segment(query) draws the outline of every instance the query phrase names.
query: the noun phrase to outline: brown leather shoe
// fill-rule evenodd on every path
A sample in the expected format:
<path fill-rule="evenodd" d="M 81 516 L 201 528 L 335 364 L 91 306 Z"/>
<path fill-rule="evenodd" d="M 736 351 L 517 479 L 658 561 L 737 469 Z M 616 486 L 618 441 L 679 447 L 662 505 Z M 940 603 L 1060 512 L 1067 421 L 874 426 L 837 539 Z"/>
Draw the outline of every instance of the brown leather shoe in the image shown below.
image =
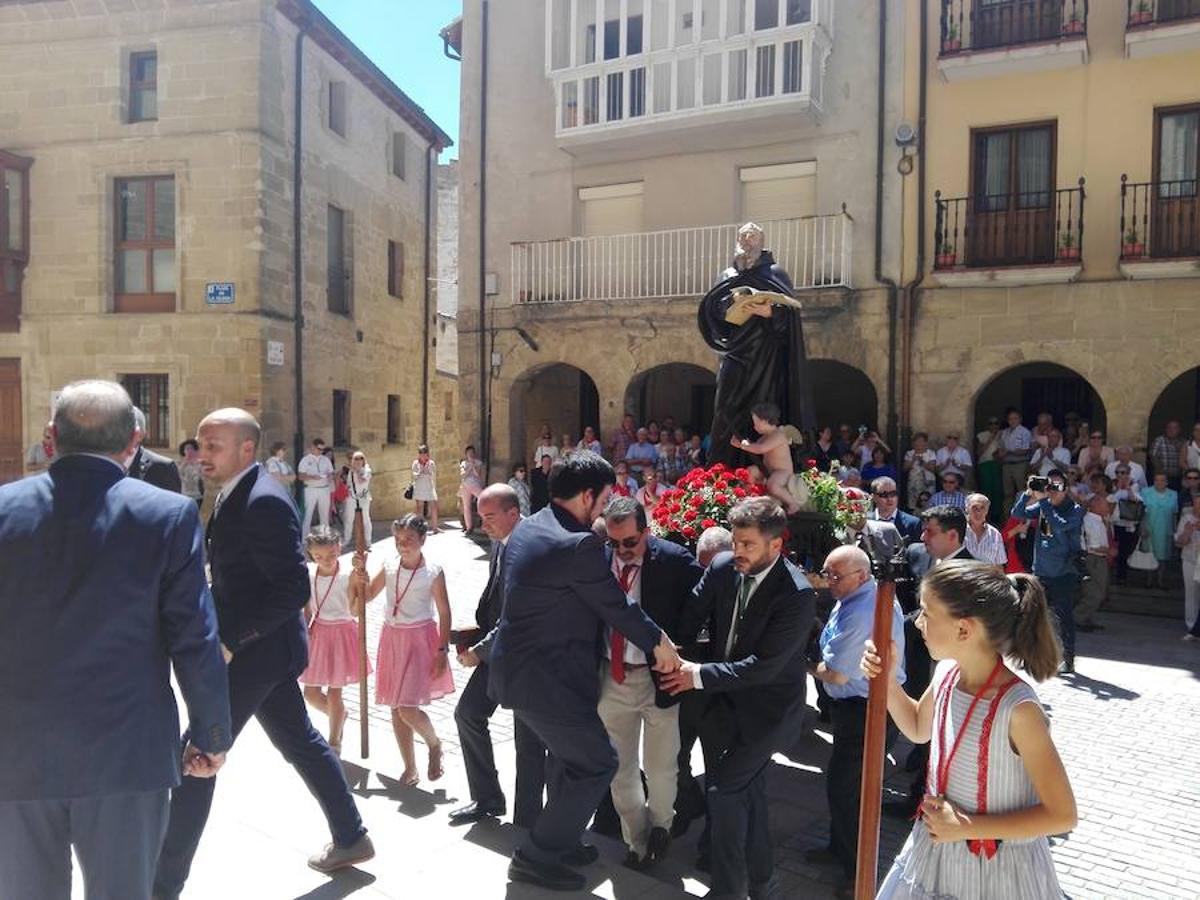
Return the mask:
<path fill-rule="evenodd" d="M 372 842 L 368 835 L 364 834 L 349 847 L 338 847 L 332 843 L 326 845 L 322 852 L 309 858 L 308 863 L 309 867 L 315 870 L 326 874 L 350 867 L 369 860 L 375 856 L 375 850 Z"/>

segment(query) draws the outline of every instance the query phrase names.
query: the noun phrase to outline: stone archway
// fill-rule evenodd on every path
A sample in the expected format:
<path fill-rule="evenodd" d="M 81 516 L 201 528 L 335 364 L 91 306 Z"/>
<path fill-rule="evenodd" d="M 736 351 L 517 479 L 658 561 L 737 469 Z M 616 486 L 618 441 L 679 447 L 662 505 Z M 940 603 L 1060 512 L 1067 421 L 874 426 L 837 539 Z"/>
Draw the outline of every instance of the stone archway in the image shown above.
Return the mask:
<path fill-rule="evenodd" d="M 687 430 L 705 435 L 711 426 L 715 393 L 715 374 L 710 370 L 692 363 L 675 362 L 656 366 L 638 374 L 630 381 L 626 389 L 624 410 L 633 414 L 639 425 L 654 419 L 660 423 L 668 415 Z"/>
<path fill-rule="evenodd" d="M 1189 437 L 1194 424 L 1200 421 L 1200 367 L 1195 367 L 1182 373 L 1172 380 L 1160 393 L 1149 414 L 1146 448 L 1150 447 L 1155 437 L 1163 433 L 1166 422 L 1173 419 L 1180 421 L 1183 437 Z"/>
<path fill-rule="evenodd" d="M 585 426 L 593 426 L 599 436 L 599 394 L 593 378 L 580 368 L 564 363 L 555 363 L 529 369 L 513 382 L 509 396 L 510 459 L 529 462 L 544 423 L 550 425 L 556 446 L 564 434 L 570 435 L 573 442 L 578 442 Z"/>
<path fill-rule="evenodd" d="M 815 409 L 817 427 L 831 426 L 836 430 L 839 424 L 849 424 L 853 428 L 864 425 L 873 430 L 880 429 L 878 398 L 877 392 L 871 380 L 862 370 L 841 361 L 830 359 L 809 359 L 807 366 Z"/>
<path fill-rule="evenodd" d="M 977 392 L 973 408 L 973 435 L 985 429 L 988 419 L 994 416 L 1003 420 L 1005 409 L 1012 406 L 1020 411 L 1024 425 L 1032 428 L 1041 412 L 1050 413 L 1059 429 L 1065 428 L 1072 413 L 1092 428 L 1107 432 L 1107 413 L 1103 400 L 1089 381 L 1071 368 L 1055 363 L 1041 361 L 1024 363 L 996 373 Z"/>

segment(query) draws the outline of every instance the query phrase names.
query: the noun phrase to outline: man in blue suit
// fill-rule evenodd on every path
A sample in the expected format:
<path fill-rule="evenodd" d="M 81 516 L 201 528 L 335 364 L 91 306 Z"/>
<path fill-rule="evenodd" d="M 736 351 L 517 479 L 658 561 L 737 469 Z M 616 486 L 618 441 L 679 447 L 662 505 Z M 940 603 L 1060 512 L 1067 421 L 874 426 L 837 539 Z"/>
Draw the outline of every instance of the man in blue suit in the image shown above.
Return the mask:
<path fill-rule="evenodd" d="M 0 753 L 0 897 L 56 900 L 71 896 L 71 847 L 78 855 L 88 896 L 147 899 L 167 820 L 170 787 L 179 783 L 180 770 L 209 775 L 221 766 L 232 739 L 228 693 L 213 604 L 205 581 L 199 517 L 193 501 L 127 477 L 123 465 L 140 443 L 130 397 L 116 383 L 89 381 L 67 385 L 55 406 L 53 426 L 57 455 L 49 471 L 0 488 L 0 719 L 4 724 Z M 181 754 L 178 714 L 169 676 L 172 664 L 189 713 L 191 740 Z"/>
<path fill-rule="evenodd" d="M 695 589 L 696 603 L 685 609 L 679 635 L 684 643 L 691 642 L 702 624 L 708 625 L 714 662 L 684 662 L 679 670 L 661 678 L 662 687 L 675 694 L 697 689 L 708 698 L 699 729 L 706 760 L 716 761 L 706 778 L 711 834 L 711 897 L 765 898 L 776 896 L 765 790 L 765 770 L 774 753 L 788 750 L 799 737 L 805 704 L 806 668 L 804 652 L 814 619 L 816 594 L 799 569 L 782 556 L 787 517 L 779 503 L 770 497 L 757 497 L 740 502 L 729 514 L 734 550 L 716 557 Z"/>
<path fill-rule="evenodd" d="M 893 523 L 907 546 L 921 541 L 922 523 L 919 517 L 899 509 L 897 483 L 889 476 L 882 476 L 873 480 L 870 486 L 874 507 L 867 517 L 871 520 Z"/>
<path fill-rule="evenodd" d="M 302 610 L 311 593 L 301 542 L 299 514 L 283 486 L 255 462 L 260 436 L 260 425 L 247 411 L 231 408 L 212 412 L 198 425 L 199 456 L 204 477 L 220 486 L 207 533 L 213 595 L 216 604 L 222 648 L 227 659 L 233 735 L 237 736 L 252 715 L 315 796 L 326 816 L 333 840 L 322 852 L 309 859 L 310 867 L 327 873 L 365 861 L 375 855 L 336 755 L 310 722 L 297 679 L 307 664 L 308 646 Z M 155 895 L 160 898 L 176 898 L 182 889 L 210 811 L 215 781 L 186 777 L 172 795 L 170 823 L 155 877 Z"/>
<path fill-rule="evenodd" d="M 490 689 L 494 700 L 507 707 L 542 740 L 547 749 L 547 804 L 509 866 L 509 878 L 557 890 L 580 891 L 585 877 L 567 866 L 591 864 L 598 856 L 597 848 L 580 843 L 580 836 L 617 770 L 617 756 L 597 712 L 600 690 L 599 670 L 605 625 L 621 633 L 663 672 L 673 670 L 680 662 L 670 638 L 619 588 L 592 525 L 606 505 L 616 478 L 610 463 L 591 451 L 580 451 L 555 464 L 550 477 L 551 505 L 521 522 L 511 534 L 504 557 L 504 606 L 490 653 Z"/>

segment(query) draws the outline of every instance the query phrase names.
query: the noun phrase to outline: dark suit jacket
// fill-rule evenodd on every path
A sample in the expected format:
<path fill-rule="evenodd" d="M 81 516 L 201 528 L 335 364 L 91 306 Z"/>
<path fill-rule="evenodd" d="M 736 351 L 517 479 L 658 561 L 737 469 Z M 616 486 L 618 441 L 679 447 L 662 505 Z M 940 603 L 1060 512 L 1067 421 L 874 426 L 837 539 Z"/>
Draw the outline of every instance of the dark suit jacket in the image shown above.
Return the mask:
<path fill-rule="evenodd" d="M 182 493 L 181 478 L 174 461 L 140 446 L 129 467 L 129 477 L 144 481 L 157 487 L 177 493 Z"/>
<path fill-rule="evenodd" d="M 489 573 L 488 580 L 477 604 L 476 614 L 477 634 L 473 648 L 484 664 L 489 662 L 496 629 L 500 619 L 504 603 L 502 558 L 505 550 L 505 545 L 497 541 L 493 542 L 489 562 Z"/>
<path fill-rule="evenodd" d="M 650 535 L 647 540 L 647 551 L 642 570 L 639 575 L 641 587 L 641 607 L 650 618 L 673 639 L 677 633 L 685 608 L 694 602 L 694 589 L 704 571 L 694 557 L 682 546 Z M 660 690 L 656 693 L 656 705 L 665 708 L 679 702 L 679 698 Z M 612 550 L 606 547 L 605 552 L 610 568 L 612 564 Z M 656 684 L 659 674 L 651 672 Z"/>
<path fill-rule="evenodd" d="M 893 522 L 903 538 L 910 545 L 920 542 L 923 528 L 921 518 L 897 508 Z M 869 515 L 869 519 L 878 520 L 879 516 L 873 511 Z"/>
<path fill-rule="evenodd" d="M 650 657 L 662 634 L 657 625 L 623 594 L 607 563 L 599 537 L 554 503 L 519 523 L 509 538 L 504 559 L 504 606 L 490 653 L 489 691 L 494 699 L 503 705 L 569 721 L 594 718 L 599 698 L 599 651 L 603 625 L 615 627 Z"/>
<path fill-rule="evenodd" d="M 726 714 L 742 743 L 756 742 L 776 731 L 784 741 L 784 732 L 798 726 L 804 703 L 806 681 L 805 646 L 814 621 L 816 593 L 800 570 L 781 556 L 750 598 L 728 661 L 703 663 L 701 677 L 705 694 L 711 694 L 705 717 Z M 681 626 L 681 640 L 692 641 L 699 627 L 707 623 L 714 655 L 721 657 L 728 640 L 736 602 L 738 574 L 733 564 L 733 553 L 718 554 L 695 589 L 696 602 L 687 608 Z"/>
<path fill-rule="evenodd" d="M 234 655 L 230 667 L 238 667 L 242 677 L 272 681 L 290 674 L 299 675 L 307 665 L 308 648 L 302 610 L 311 593 L 301 540 L 299 515 L 285 487 L 256 463 L 224 500 L 208 526 L 208 543 L 213 594 L 217 609 L 221 640 Z"/>
<path fill-rule="evenodd" d="M 219 753 L 232 742 L 227 677 L 217 638 L 216 617 L 204 574 L 200 524 L 195 503 L 127 478 L 119 466 L 102 458 L 69 454 L 58 459 L 47 472 L 0 487 L 0 715 L 4 736 L 0 741 L 0 801 L 54 799 L 160 790 L 179 784 L 181 748 L 178 714 L 170 680 L 172 664 L 190 715 L 194 743 L 203 750 Z"/>

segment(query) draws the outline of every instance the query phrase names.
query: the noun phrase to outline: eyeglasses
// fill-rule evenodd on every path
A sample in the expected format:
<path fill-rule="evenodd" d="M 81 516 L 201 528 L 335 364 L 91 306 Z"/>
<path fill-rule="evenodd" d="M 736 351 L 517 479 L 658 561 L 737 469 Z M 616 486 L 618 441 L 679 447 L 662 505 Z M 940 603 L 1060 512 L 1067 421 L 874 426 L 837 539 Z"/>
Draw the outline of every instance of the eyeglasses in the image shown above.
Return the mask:
<path fill-rule="evenodd" d="M 898 492 L 894 490 L 889 491 L 883 491 L 875 492 L 874 496 L 881 498 L 893 498 L 898 496 Z"/>
<path fill-rule="evenodd" d="M 1194 475 L 1188 475 L 1183 478 L 1189 481 L 1200 480 L 1200 476 Z"/>
<path fill-rule="evenodd" d="M 866 571 L 862 569 L 855 569 L 842 574 L 835 573 L 827 569 L 822 569 L 819 574 L 823 578 L 832 584 L 836 584 L 845 579 L 859 572 Z"/>
<path fill-rule="evenodd" d="M 619 540 L 610 538 L 606 542 L 610 548 L 615 549 L 619 547 L 631 550 L 636 548 L 641 540 L 641 535 L 640 535 Z"/>
<path fill-rule="evenodd" d="M 1119 468 L 1115 470 L 1118 475 L 1126 474 L 1130 474 L 1131 470 L 1126 468 L 1124 469 Z"/>
<path fill-rule="evenodd" d="M 1103 434 L 1092 434 L 1089 436 L 1091 440 L 1103 440 Z"/>

